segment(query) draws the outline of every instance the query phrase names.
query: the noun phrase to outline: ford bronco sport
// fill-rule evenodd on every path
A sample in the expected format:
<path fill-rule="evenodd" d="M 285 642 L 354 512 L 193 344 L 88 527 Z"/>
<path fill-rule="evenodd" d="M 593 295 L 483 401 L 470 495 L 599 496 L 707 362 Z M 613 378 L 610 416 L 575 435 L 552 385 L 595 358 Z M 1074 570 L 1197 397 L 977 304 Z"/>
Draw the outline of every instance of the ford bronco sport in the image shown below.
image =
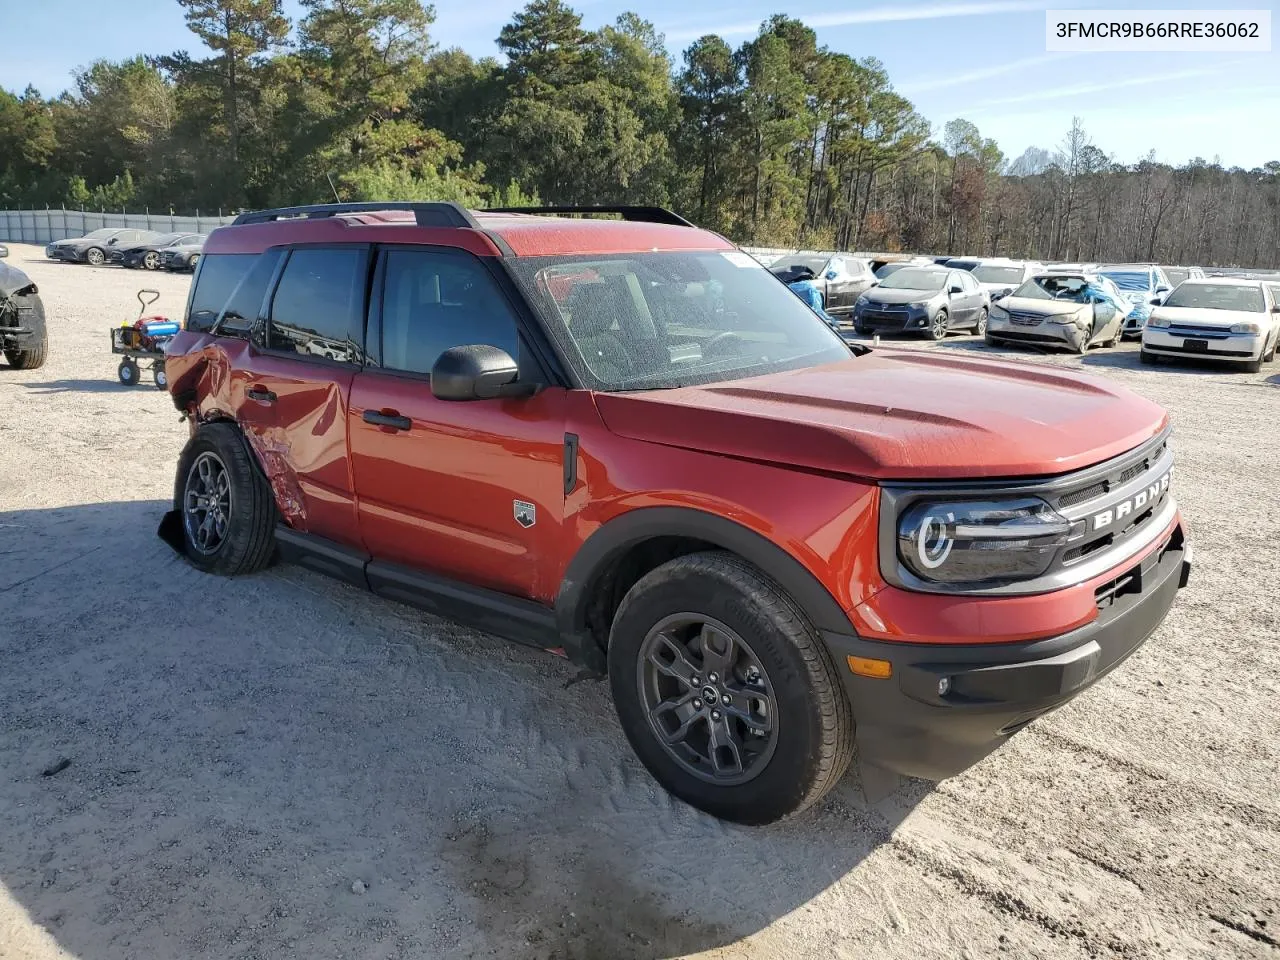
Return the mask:
<path fill-rule="evenodd" d="M 246 214 L 210 235 L 192 285 L 185 328 L 168 346 L 169 391 L 191 426 L 161 534 L 207 572 L 245 575 L 281 557 L 607 672 L 621 724 L 641 761 L 670 792 L 703 810 L 738 822 L 765 823 L 810 806 L 841 778 L 855 753 L 871 783 L 887 772 L 940 780 L 973 764 L 1030 721 L 1069 700 L 1125 659 L 1158 627 L 1188 575 L 1191 552 L 1171 490 L 1170 422 L 1161 407 L 1106 381 L 1023 363 L 848 345 L 759 263 L 725 240 L 659 208 L 610 208 L 622 220 L 562 215 L 604 212 L 603 208 L 471 211 L 447 203 L 330 204 Z"/>

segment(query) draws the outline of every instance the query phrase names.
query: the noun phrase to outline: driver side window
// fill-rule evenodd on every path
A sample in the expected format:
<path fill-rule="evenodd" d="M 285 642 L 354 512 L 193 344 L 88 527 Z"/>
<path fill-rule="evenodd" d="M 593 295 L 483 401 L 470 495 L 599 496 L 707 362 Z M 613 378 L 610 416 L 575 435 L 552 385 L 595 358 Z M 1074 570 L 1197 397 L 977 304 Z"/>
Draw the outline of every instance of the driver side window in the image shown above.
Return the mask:
<path fill-rule="evenodd" d="M 381 364 L 385 369 L 428 375 L 441 353 L 452 347 L 481 344 L 497 347 L 519 361 L 519 339 L 517 321 L 510 305 L 484 267 L 470 254 L 393 248 L 385 253 L 385 272 L 381 302 Z"/>

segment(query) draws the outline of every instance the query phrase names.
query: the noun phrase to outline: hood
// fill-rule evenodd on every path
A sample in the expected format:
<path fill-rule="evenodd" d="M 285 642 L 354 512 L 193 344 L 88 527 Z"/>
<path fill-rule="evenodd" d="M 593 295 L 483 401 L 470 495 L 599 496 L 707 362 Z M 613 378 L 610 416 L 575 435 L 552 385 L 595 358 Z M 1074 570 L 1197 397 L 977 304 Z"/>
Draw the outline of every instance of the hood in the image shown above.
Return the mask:
<path fill-rule="evenodd" d="M 832 364 L 724 383 L 656 391 L 595 395 L 599 412 L 610 431 L 629 438 L 728 456 L 879 480 L 1046 476 L 1080 469 L 1121 454 L 1162 431 L 1168 419 L 1164 409 L 1110 381 L 1030 364 L 879 349 L 872 354 Z"/>
<path fill-rule="evenodd" d="M 6 297 L 27 286 L 31 285 L 32 281 L 26 273 L 17 268 L 0 261 L 0 296 Z"/>
<path fill-rule="evenodd" d="M 999 305 L 1002 309 L 1042 317 L 1070 315 L 1076 313 L 1089 305 L 1066 300 L 1047 300 L 1038 298 L 1020 297 L 1010 297 L 1001 301 Z"/>
<path fill-rule="evenodd" d="M 865 292 L 868 300 L 886 304 L 898 305 L 912 303 L 926 303 L 939 296 L 942 291 L 935 291 L 885 288 L 878 285 Z"/>
<path fill-rule="evenodd" d="M 1161 307 L 1153 309 L 1151 316 L 1166 319 L 1172 323 L 1212 327 L 1228 328 L 1234 324 L 1250 322 L 1266 324 L 1268 320 L 1268 314 L 1252 311 L 1236 311 L 1187 307 Z"/>

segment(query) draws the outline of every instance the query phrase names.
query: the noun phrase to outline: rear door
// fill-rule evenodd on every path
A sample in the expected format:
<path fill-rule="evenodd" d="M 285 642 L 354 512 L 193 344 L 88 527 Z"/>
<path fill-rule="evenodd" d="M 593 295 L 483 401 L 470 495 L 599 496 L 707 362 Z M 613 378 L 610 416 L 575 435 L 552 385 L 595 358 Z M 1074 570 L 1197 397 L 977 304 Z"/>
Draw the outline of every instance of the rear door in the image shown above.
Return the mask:
<path fill-rule="evenodd" d="M 965 271 L 960 272 L 961 283 L 965 293 L 964 297 L 967 309 L 966 322 L 976 324 L 984 304 L 984 296 L 982 287 L 972 273 Z"/>
<path fill-rule="evenodd" d="M 293 528 L 350 546 L 360 545 L 346 435 L 350 388 L 360 361 L 369 250 L 363 245 L 302 247 L 276 252 L 273 288 L 266 300 L 255 303 L 253 289 L 240 298 L 243 308 L 234 319 L 249 330 L 251 343 L 236 367 L 237 418 L 244 427 L 269 476 L 284 518 Z"/>
<path fill-rule="evenodd" d="M 566 390 L 550 385 L 532 396 L 466 401 L 438 401 L 430 390 L 430 370 L 444 349 L 480 343 L 500 348 L 517 360 L 521 379 L 546 381 L 523 331 L 517 302 L 485 261 L 459 250 L 396 246 L 380 252 L 368 334 L 369 364 L 354 379 L 348 421 L 360 529 L 365 547 L 376 562 L 395 564 L 522 598 L 546 600 L 557 586 L 539 579 L 539 560 L 556 540 L 563 517 Z"/>
<path fill-rule="evenodd" d="M 846 312 L 852 305 L 852 281 L 845 258 L 835 255 L 826 263 L 822 279 L 825 283 L 825 307 L 828 312 Z"/>

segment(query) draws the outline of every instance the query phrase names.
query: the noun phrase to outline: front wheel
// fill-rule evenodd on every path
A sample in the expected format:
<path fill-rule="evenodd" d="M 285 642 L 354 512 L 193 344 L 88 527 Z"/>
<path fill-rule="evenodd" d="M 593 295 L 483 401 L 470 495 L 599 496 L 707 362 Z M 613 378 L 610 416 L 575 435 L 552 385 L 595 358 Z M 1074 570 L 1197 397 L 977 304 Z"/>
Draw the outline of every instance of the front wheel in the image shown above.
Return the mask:
<path fill-rule="evenodd" d="M 1276 338 L 1271 343 L 1269 347 L 1261 358 L 1263 362 L 1272 362 L 1275 358 L 1277 350 L 1277 346 L 1280 345 L 1280 332 L 1277 332 Z"/>
<path fill-rule="evenodd" d="M 928 331 L 930 339 L 937 341 L 943 340 L 947 334 L 949 321 L 947 311 L 941 308 L 931 322 Z"/>
<path fill-rule="evenodd" d="M 1144 365 L 1158 365 L 1158 360 L 1156 355 L 1144 349 L 1140 351 L 1140 362 Z"/>
<path fill-rule="evenodd" d="M 984 341 L 987 346 L 997 346 L 1001 345 L 1002 341 L 992 335 L 989 330 L 984 330 Z"/>
<path fill-rule="evenodd" d="M 91 247 L 86 252 L 86 261 L 91 265 L 97 266 L 102 265 L 105 261 L 105 256 L 104 251 L 96 247 Z"/>
<path fill-rule="evenodd" d="M 268 566 L 274 550 L 274 532 L 277 514 L 271 487 L 251 459 L 251 454 L 235 425 L 219 422 L 203 425 L 189 441 L 180 456 L 175 484 L 175 508 L 182 522 L 184 553 L 195 566 L 208 572 L 229 576 L 251 573 Z"/>
<path fill-rule="evenodd" d="M 835 785 L 848 767 L 854 746 L 851 710 L 829 655 L 816 631 L 778 586 L 740 558 L 723 552 L 702 552 L 673 559 L 640 579 L 625 596 L 612 625 L 608 655 L 610 681 L 621 724 L 635 752 L 658 782 L 678 798 L 718 817 L 745 824 L 764 824 L 793 814 L 813 804 Z"/>
<path fill-rule="evenodd" d="M 160 258 L 158 252 L 150 251 L 144 255 L 143 262 L 143 266 L 146 270 L 153 271 L 158 269 L 160 264 Z"/>
<path fill-rule="evenodd" d="M 985 306 L 980 311 L 975 328 L 976 335 L 981 336 L 985 336 L 988 322 L 989 311 Z"/>

